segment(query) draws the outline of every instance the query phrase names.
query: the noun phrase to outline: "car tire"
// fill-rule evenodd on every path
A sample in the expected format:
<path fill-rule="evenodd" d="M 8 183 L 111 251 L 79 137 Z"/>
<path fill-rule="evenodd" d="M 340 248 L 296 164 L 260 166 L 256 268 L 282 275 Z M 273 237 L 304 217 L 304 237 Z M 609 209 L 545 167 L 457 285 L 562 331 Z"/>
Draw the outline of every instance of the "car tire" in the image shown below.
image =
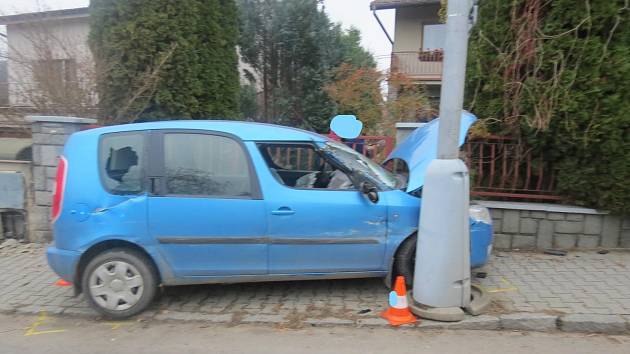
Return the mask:
<path fill-rule="evenodd" d="M 151 262 L 144 254 L 131 249 L 117 248 L 98 254 L 90 260 L 84 270 L 81 283 L 84 295 L 92 308 L 106 317 L 113 319 L 124 319 L 139 314 L 151 304 L 157 293 L 157 274 Z"/>
<path fill-rule="evenodd" d="M 406 284 L 409 288 L 413 286 L 416 253 L 417 235 L 415 234 L 403 241 L 396 254 L 394 265 L 395 265 L 395 276 L 404 276 Z M 392 283 L 396 280 L 394 279 L 392 279 Z"/>

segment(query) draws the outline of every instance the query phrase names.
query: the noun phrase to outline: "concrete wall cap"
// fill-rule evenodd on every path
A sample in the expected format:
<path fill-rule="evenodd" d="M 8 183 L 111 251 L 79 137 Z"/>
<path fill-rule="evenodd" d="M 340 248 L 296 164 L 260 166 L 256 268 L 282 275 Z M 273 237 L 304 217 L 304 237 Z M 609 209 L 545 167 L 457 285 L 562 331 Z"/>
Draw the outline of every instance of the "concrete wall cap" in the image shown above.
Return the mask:
<path fill-rule="evenodd" d="M 0 163 L 13 164 L 28 165 L 32 163 L 31 161 L 21 160 L 1 160 L 0 158 Z"/>
<path fill-rule="evenodd" d="M 427 123 L 415 122 L 398 122 L 400 123 L 396 123 L 395 126 L 398 129 L 415 129 L 422 126 L 426 124 Z"/>
<path fill-rule="evenodd" d="M 610 212 L 576 206 L 551 204 L 545 203 L 536 203 L 514 202 L 490 201 L 480 200 L 470 201 L 472 203 L 481 205 L 491 209 L 504 209 L 517 210 L 540 211 L 562 213 L 571 213 L 584 214 L 601 215 L 608 214 Z"/>
<path fill-rule="evenodd" d="M 37 122 L 43 122 L 64 123 L 90 124 L 96 124 L 98 120 L 91 118 L 85 118 L 65 116 L 26 116 L 25 119 L 28 122 L 34 123 Z"/>

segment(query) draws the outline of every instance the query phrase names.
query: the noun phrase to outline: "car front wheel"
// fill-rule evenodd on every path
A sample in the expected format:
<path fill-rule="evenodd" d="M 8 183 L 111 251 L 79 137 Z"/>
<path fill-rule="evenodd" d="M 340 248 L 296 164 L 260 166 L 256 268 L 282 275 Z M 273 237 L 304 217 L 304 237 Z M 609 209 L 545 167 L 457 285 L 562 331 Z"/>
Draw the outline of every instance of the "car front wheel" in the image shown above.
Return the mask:
<path fill-rule="evenodd" d="M 146 309 L 152 302 L 157 291 L 157 276 L 149 259 L 141 253 L 129 249 L 117 248 L 102 253 L 94 257 L 87 265 L 83 273 L 82 282 L 83 292 L 91 306 L 96 310 L 107 317 L 114 319 L 124 319 L 138 314 Z"/>
<path fill-rule="evenodd" d="M 416 255 L 417 236 L 418 235 L 414 234 L 404 241 L 399 248 L 396 254 L 395 261 L 395 269 L 396 275 L 404 276 L 406 284 L 409 288 L 413 286 L 414 275 Z"/>

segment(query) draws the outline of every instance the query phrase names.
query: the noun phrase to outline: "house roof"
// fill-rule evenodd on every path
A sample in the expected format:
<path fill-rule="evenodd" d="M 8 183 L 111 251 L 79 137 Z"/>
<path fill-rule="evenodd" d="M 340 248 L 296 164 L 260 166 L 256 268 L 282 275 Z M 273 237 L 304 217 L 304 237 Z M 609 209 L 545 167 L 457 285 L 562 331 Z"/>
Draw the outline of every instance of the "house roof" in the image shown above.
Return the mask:
<path fill-rule="evenodd" d="M 433 4 L 440 3 L 440 0 L 375 0 L 371 2 L 370 6 L 372 10 L 391 9 L 408 6 L 414 6 L 428 4 Z"/>
<path fill-rule="evenodd" d="M 5 16 L 0 16 L 0 25 L 7 25 L 43 21 L 65 19 L 89 17 L 89 7 L 83 7 L 81 8 L 76 8 L 29 13 L 25 13 Z"/>

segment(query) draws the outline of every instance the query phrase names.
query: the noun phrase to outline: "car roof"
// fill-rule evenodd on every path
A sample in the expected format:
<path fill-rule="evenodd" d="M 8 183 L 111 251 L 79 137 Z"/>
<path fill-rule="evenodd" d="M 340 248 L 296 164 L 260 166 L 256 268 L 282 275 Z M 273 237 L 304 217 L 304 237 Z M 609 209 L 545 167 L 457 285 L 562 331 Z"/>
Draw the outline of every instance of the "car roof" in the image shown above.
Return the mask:
<path fill-rule="evenodd" d="M 312 132 L 296 128 L 271 124 L 252 122 L 220 120 L 172 120 L 170 121 L 162 121 L 142 123 L 135 123 L 102 127 L 83 131 L 77 134 L 93 135 L 98 136 L 109 133 L 143 130 L 178 129 L 202 130 L 226 133 L 234 135 L 245 141 L 312 141 L 321 142 L 329 140 L 325 136 Z"/>

